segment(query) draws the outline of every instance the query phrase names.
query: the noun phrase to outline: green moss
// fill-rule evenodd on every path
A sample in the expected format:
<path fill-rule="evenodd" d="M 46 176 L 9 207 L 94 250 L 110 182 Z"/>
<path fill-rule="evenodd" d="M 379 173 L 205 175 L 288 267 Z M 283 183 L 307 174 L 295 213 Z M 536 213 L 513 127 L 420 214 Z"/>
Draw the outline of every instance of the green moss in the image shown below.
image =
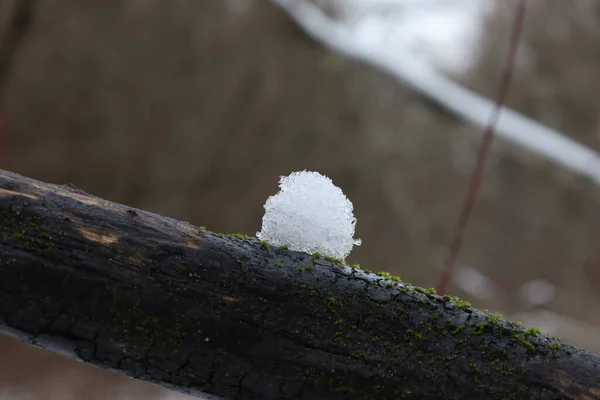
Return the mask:
<path fill-rule="evenodd" d="M 526 340 L 522 340 L 522 344 L 529 350 L 531 351 L 535 351 L 535 347 L 534 346 L 531 342 Z"/>
<path fill-rule="evenodd" d="M 137 308 L 128 306 L 129 302 L 123 302 L 125 298 L 131 298 L 120 284 L 107 284 L 104 289 L 103 302 L 106 306 L 97 315 L 89 316 L 86 323 L 99 329 L 106 329 L 123 344 L 123 353 L 125 357 L 144 363 L 151 360 L 144 361 L 147 353 L 147 346 L 159 342 L 164 343 L 173 350 L 176 355 L 179 351 L 185 336 L 181 322 L 174 317 L 164 321 L 162 316 L 141 314 Z M 72 314 L 71 310 L 66 313 Z"/>
<path fill-rule="evenodd" d="M 275 261 L 274 266 L 278 268 L 282 268 L 284 265 L 284 264 L 280 262 L 276 262 Z"/>
<path fill-rule="evenodd" d="M 443 299 L 447 301 L 451 301 L 455 303 L 457 308 L 462 310 L 467 308 L 471 306 L 469 302 L 462 300 L 459 298 L 455 296 L 450 296 L 446 295 L 442 297 L 444 298 Z"/>
<path fill-rule="evenodd" d="M 343 335 L 344 334 L 340 331 L 336 331 L 338 332 L 335 332 L 335 337 L 334 341 L 337 342 L 338 342 L 342 339 Z"/>
<path fill-rule="evenodd" d="M 15 242 L 19 242 L 30 251 L 39 256 L 49 257 L 50 256 L 55 257 L 57 252 L 52 243 L 53 236 L 62 235 L 62 233 L 52 233 L 51 230 L 56 228 L 42 226 L 43 222 L 42 218 L 38 216 L 25 216 L 16 221 L 9 220 L 6 216 L 4 219 L 5 227 L 1 230 L 8 233 L 12 231 L 11 240 Z"/>
<path fill-rule="evenodd" d="M 335 313 L 336 311 L 336 307 L 341 307 L 343 306 L 343 302 L 333 297 L 329 297 L 328 299 L 327 297 L 326 304 L 327 308 L 330 313 Z"/>
<path fill-rule="evenodd" d="M 228 237 L 233 238 L 244 240 L 252 240 L 253 238 L 247 235 L 238 233 L 227 234 Z"/>
<path fill-rule="evenodd" d="M 488 325 L 487 321 L 480 323 L 473 328 L 473 333 L 476 335 L 480 335 L 484 332 L 483 331 Z"/>
<path fill-rule="evenodd" d="M 401 283 L 402 281 L 400 277 L 391 275 L 390 273 L 383 271 L 379 272 L 378 271 L 377 275 L 384 278 L 392 281 L 397 283 Z"/>
<path fill-rule="evenodd" d="M 333 263 L 337 263 L 342 264 L 344 263 L 343 260 L 342 260 L 338 258 L 326 256 L 327 257 L 324 257 L 325 260 Z"/>
<path fill-rule="evenodd" d="M 425 336 L 420 333 L 409 329 L 409 330 L 406 331 L 407 334 L 412 336 L 416 338 L 421 340 L 425 340 L 426 338 Z"/>
<path fill-rule="evenodd" d="M 280 245 L 280 249 L 287 250 L 290 248 L 290 244 L 285 244 L 281 246 Z"/>
<path fill-rule="evenodd" d="M 466 324 L 461 324 L 463 325 L 458 326 L 453 332 L 454 335 L 458 334 L 464 330 L 466 326 Z"/>
<path fill-rule="evenodd" d="M 528 340 L 518 335 L 513 335 L 513 338 L 518 341 L 525 347 L 530 351 L 534 351 L 535 349 L 534 345 Z"/>
<path fill-rule="evenodd" d="M 541 335 L 541 331 L 537 328 L 532 328 L 534 327 L 530 328 L 524 333 L 528 336 L 532 336 L 536 337 Z"/>
<path fill-rule="evenodd" d="M 426 288 L 416 287 L 415 285 L 414 290 L 418 292 L 429 296 L 430 295 L 436 294 L 436 290 L 433 288 Z"/>
<path fill-rule="evenodd" d="M 488 317 L 488 322 L 497 326 L 501 323 L 502 319 L 502 317 L 498 314 L 496 313 Z"/>
<path fill-rule="evenodd" d="M 321 253 L 317 252 L 316 252 L 312 254 L 312 258 L 315 259 L 321 259 L 322 257 Z"/>
<path fill-rule="evenodd" d="M 266 248 L 270 247 L 270 245 L 267 241 L 263 240 L 261 240 L 260 243 L 261 247 Z"/>
<path fill-rule="evenodd" d="M 15 241 L 20 241 L 22 242 L 24 246 L 29 247 L 27 246 L 32 246 L 36 241 L 34 237 L 27 234 L 25 229 L 23 229 L 23 230 L 19 232 L 15 232 L 12 236 L 12 240 Z"/>
<path fill-rule="evenodd" d="M 463 300 L 458 300 L 456 304 L 459 309 L 465 309 L 471 306 L 471 303 L 468 302 Z"/>

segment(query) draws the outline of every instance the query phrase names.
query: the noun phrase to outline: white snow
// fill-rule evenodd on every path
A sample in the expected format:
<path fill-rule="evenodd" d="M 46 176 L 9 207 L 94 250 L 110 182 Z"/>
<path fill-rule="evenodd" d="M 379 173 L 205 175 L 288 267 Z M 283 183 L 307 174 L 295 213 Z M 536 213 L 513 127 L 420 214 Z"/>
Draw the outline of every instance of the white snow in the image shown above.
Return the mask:
<path fill-rule="evenodd" d="M 338 0 L 335 4 L 342 9 L 344 18 L 357 34 L 360 40 L 365 41 L 364 45 L 371 45 L 411 54 L 447 71 L 459 72 L 469 68 L 476 59 L 478 42 L 482 36 L 484 16 L 492 7 L 494 3 L 477 0 Z"/>
<path fill-rule="evenodd" d="M 305 252 L 311 254 L 317 252 L 324 256 L 345 259 L 351 251 L 354 245 L 360 245 L 360 241 L 353 238 L 355 230 L 356 219 L 353 214 L 353 204 L 343 193 L 341 189 L 334 185 L 331 179 L 317 172 L 307 171 L 301 171 L 280 177 L 280 191 L 275 195 L 268 198 L 264 206 L 266 212 L 263 217 L 261 231 L 257 233 L 257 237 L 275 246 L 289 245 L 290 250 Z"/>

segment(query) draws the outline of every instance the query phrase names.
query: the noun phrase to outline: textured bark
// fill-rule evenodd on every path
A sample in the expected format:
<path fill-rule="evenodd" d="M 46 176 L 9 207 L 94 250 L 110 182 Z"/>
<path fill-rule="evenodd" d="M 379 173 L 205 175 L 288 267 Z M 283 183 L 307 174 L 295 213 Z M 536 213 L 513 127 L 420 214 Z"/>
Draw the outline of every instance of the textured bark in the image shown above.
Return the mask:
<path fill-rule="evenodd" d="M 600 357 L 470 307 L 456 300 L 335 262 L 262 244 L 255 239 L 216 234 L 189 224 L 103 200 L 68 186 L 45 184 L 0 169 L 0 330 L 27 342 L 97 366 L 198 396 L 210 394 L 229 399 L 595 399 L 600 398 Z"/>

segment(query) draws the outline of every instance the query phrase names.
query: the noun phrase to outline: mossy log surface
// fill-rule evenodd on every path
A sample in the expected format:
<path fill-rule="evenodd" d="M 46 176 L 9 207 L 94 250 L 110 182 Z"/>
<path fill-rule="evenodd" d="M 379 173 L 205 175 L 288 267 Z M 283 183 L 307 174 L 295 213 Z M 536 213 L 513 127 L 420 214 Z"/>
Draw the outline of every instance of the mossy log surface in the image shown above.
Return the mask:
<path fill-rule="evenodd" d="M 600 356 L 473 308 L 459 300 L 405 284 L 385 274 L 374 274 L 333 261 L 266 245 L 251 237 L 215 234 L 193 225 L 94 197 L 70 186 L 52 185 L 0 170 L 0 331 L 33 344 L 100 367 L 201 397 L 209 394 L 228 399 L 600 399 Z"/>

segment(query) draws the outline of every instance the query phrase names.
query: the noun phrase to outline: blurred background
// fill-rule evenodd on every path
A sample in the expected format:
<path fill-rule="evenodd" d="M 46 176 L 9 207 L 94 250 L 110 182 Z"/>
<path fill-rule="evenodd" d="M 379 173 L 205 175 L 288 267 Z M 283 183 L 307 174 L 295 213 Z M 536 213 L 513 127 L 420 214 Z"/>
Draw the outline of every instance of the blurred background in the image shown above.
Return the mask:
<path fill-rule="evenodd" d="M 316 170 L 332 178 L 353 202 L 358 223 L 356 236 L 364 241 L 346 260 L 376 271 L 389 271 L 418 286 L 435 286 L 473 166 L 482 131 L 376 67 L 338 55 L 307 35 L 275 3 L 265 0 L 0 0 L 0 50 L 11 46 L 13 21 L 23 3 L 31 20 L 14 51 L 0 51 L 0 150 L 1 168 L 51 183 L 71 183 L 95 195 L 220 231 L 254 235 L 260 228 L 264 201 L 278 190 L 278 177 L 301 169 Z M 488 160 L 485 181 L 460 254 L 450 294 L 596 352 L 600 350 L 600 193 L 597 183 L 499 137 Z M 507 52 L 515 2 L 506 0 L 313 0 L 333 20 L 346 25 L 365 43 L 420 59 L 453 80 L 487 98 L 494 99 Z M 515 74 L 506 105 L 598 152 L 600 145 L 600 0 L 530 0 Z M 0 399 L 183 399 L 188 397 L 87 366 L 0 336 Z"/>

